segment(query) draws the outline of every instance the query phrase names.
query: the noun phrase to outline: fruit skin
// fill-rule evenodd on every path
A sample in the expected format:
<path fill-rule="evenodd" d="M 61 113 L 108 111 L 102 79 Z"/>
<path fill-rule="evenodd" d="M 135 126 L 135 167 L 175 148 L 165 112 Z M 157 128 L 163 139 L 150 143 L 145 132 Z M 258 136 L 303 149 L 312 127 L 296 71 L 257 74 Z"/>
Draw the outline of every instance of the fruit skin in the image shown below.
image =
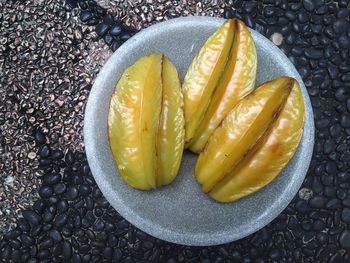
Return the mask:
<path fill-rule="evenodd" d="M 180 166 L 183 153 L 184 145 L 185 128 L 184 127 L 183 100 L 181 90 L 181 86 L 177 71 L 175 67 L 171 62 L 171 61 L 164 56 L 162 67 L 162 82 L 163 86 L 162 93 L 162 103 L 161 116 L 159 122 L 157 148 L 158 165 L 157 178 L 157 186 L 168 184 L 173 181 L 177 174 Z"/>
<path fill-rule="evenodd" d="M 302 137 L 304 120 L 304 105 L 301 90 L 296 80 L 292 90 L 287 100 L 285 105 L 278 118 L 268 133 L 259 144 L 243 161 L 239 166 L 213 188 L 209 195 L 214 199 L 220 202 L 232 202 L 257 191 L 272 181 L 281 171 L 287 164 L 294 155 Z"/>
<path fill-rule="evenodd" d="M 157 168 L 156 147 L 159 119 L 161 111 L 162 89 L 161 75 L 162 67 L 162 54 L 152 54 L 141 58 L 125 70 L 117 84 L 115 91 L 111 98 L 109 115 L 108 120 L 110 146 L 114 157 L 117 163 L 119 172 L 125 181 L 132 187 L 143 190 L 148 190 L 156 187 L 156 176 Z"/>
<path fill-rule="evenodd" d="M 186 74 L 183 85 L 184 102 L 185 124 L 186 131 L 185 136 L 185 143 L 190 144 L 199 124 L 203 119 L 211 98 L 221 74 L 224 69 L 229 53 L 232 44 L 234 31 L 233 30 L 234 25 L 233 20 L 226 20 L 223 24 L 206 42 L 192 62 Z"/>
<path fill-rule="evenodd" d="M 110 146 L 120 174 L 129 185 L 139 190 L 149 190 L 169 183 L 174 180 L 178 172 L 183 154 L 185 130 L 184 126 L 183 101 L 180 82 L 175 66 L 163 54 L 152 54 L 141 58 L 125 70 L 117 84 L 115 91 L 111 98 L 108 121 Z"/>
<path fill-rule="evenodd" d="M 197 129 L 192 141 L 188 148 L 193 152 L 198 153 L 202 151 L 210 136 L 229 112 L 239 101 L 253 90 L 256 78 L 257 62 L 257 57 L 255 45 L 250 32 L 243 22 L 237 19 L 233 19 L 234 25 L 234 38 L 229 57 L 223 73 L 205 114 L 204 118 Z"/>
<path fill-rule="evenodd" d="M 202 184 L 202 188 L 204 192 L 208 192 L 221 180 L 230 173 L 241 160 L 253 147 L 264 134 L 275 119 L 285 102 L 291 90 L 294 80 L 288 77 L 280 77 L 262 85 L 238 103 L 234 109 L 226 116 L 221 125 L 217 128 L 209 139 L 205 149 L 199 156 L 195 169 L 195 174 L 198 181 Z"/>

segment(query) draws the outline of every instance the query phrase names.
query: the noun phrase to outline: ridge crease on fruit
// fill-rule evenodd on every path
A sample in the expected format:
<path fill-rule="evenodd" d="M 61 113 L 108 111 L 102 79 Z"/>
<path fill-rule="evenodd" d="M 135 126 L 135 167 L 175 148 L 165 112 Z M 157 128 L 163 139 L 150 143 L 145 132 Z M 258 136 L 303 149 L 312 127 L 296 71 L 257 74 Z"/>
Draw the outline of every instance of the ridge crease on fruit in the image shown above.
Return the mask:
<path fill-rule="evenodd" d="M 184 142 L 184 119 L 182 109 L 182 99 L 180 82 L 174 65 L 162 54 L 151 54 L 141 58 L 125 70 L 117 84 L 111 99 L 108 121 L 108 130 L 111 150 L 118 167 L 119 173 L 128 184 L 137 189 L 146 190 L 152 189 L 171 182 L 175 178 L 179 168 Z"/>
<path fill-rule="evenodd" d="M 204 117 L 204 115 L 209 105 L 210 99 L 216 87 L 218 81 L 224 69 L 231 48 L 234 32 L 233 28 L 234 26 L 233 20 L 226 20 L 223 24 L 205 43 L 190 65 L 185 77 L 183 85 L 184 102 L 185 124 L 186 130 L 185 137 L 185 141 L 188 145 L 190 143 L 199 124 Z"/>
<path fill-rule="evenodd" d="M 281 77 L 265 83 L 264 83 L 253 92 L 240 101 L 225 118 L 218 128 L 214 132 L 209 139 L 205 149 L 200 155 L 197 161 L 195 170 L 196 178 L 202 186 L 204 192 L 208 192 L 217 191 L 218 185 L 224 186 L 229 174 L 233 174 L 232 177 L 235 177 L 234 172 L 236 167 L 246 159 L 249 154 L 255 150 L 263 139 L 269 132 L 269 128 L 274 125 L 281 114 L 285 109 L 284 105 L 287 103 L 292 90 L 299 89 L 294 79 L 287 77 Z M 296 127 L 300 127 L 300 118 L 295 123 Z"/>
<path fill-rule="evenodd" d="M 233 26 L 234 34 L 229 56 L 224 71 L 223 71 L 203 119 L 200 123 L 191 141 L 187 146 L 192 152 L 198 153 L 202 151 L 209 137 L 222 121 L 227 114 L 239 101 L 253 90 L 256 78 L 257 62 L 256 48 L 254 42 L 248 29 L 243 22 L 237 19 L 233 19 L 234 27 Z"/>

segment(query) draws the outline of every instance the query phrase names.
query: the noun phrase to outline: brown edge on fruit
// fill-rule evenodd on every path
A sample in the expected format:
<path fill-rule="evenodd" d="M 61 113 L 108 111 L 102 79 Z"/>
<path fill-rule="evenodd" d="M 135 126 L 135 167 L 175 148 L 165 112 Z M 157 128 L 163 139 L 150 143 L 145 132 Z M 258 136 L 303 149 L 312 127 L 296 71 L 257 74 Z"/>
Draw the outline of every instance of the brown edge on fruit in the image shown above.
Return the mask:
<path fill-rule="evenodd" d="M 165 54 L 161 53 L 161 66 L 160 64 L 161 71 L 160 75 L 161 81 L 161 98 L 160 109 L 158 119 L 158 127 L 156 133 L 156 138 L 157 138 L 155 146 L 156 167 L 155 180 L 156 184 L 156 188 L 160 187 L 162 184 L 162 180 L 161 175 L 159 170 L 159 166 L 158 143 L 159 145 L 158 137 L 160 126 L 162 122 L 163 118 L 162 117 L 164 93 L 163 76 L 164 68 L 164 55 Z"/>
<path fill-rule="evenodd" d="M 264 131 L 260 136 L 256 143 L 250 147 L 247 151 L 241 158 L 238 162 L 236 166 L 235 166 L 225 175 L 216 183 L 216 185 L 218 184 L 225 179 L 231 174 L 233 174 L 240 169 L 241 169 L 242 165 L 244 165 L 244 160 L 247 158 L 252 158 L 257 151 L 259 149 L 262 147 L 263 143 L 271 132 L 274 124 L 277 120 L 285 106 L 288 98 L 296 81 L 295 79 L 287 76 L 281 76 L 278 78 L 283 77 L 287 77 L 289 80 L 288 87 L 287 85 L 286 89 L 289 89 L 289 93 L 286 97 L 281 105 L 275 110 L 273 118 L 272 118 L 267 127 Z M 215 185 L 205 193 L 210 194 L 211 190 L 215 187 Z M 245 98 L 254 94 L 255 90 L 254 91 L 248 94 Z M 270 80 L 260 85 L 264 85 L 268 83 L 273 81 L 274 80 Z M 220 126 L 223 125 L 221 121 Z M 215 199 L 214 198 L 215 201 L 220 202 Z"/>

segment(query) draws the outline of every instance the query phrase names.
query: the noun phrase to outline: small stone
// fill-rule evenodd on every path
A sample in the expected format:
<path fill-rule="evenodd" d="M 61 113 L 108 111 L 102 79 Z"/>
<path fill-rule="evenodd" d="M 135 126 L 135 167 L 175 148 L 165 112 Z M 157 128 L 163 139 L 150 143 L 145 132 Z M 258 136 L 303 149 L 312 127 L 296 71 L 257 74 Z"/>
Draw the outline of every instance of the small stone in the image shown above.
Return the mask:
<path fill-rule="evenodd" d="M 36 158 L 36 153 L 34 152 L 29 152 L 28 154 L 28 158 L 32 160 Z"/>
<path fill-rule="evenodd" d="M 342 203 L 343 205 L 349 207 L 350 207 L 350 197 L 347 198 L 342 201 Z"/>
<path fill-rule="evenodd" d="M 339 241 L 342 248 L 346 249 L 350 249 L 350 231 L 348 230 L 344 230 L 341 234 L 339 238 Z"/>
<path fill-rule="evenodd" d="M 49 233 L 49 237 L 50 237 L 56 242 L 60 242 L 62 240 L 62 236 L 60 232 L 58 230 L 54 229 L 53 231 L 52 229 Z"/>
<path fill-rule="evenodd" d="M 233 18 L 233 13 L 231 9 L 227 8 L 224 10 L 224 17 L 225 19 L 229 19 Z"/>
<path fill-rule="evenodd" d="M 319 59 L 323 57 L 323 51 L 321 49 L 307 48 L 306 50 L 305 48 L 304 54 L 305 54 L 307 58 L 314 59 Z"/>
<path fill-rule="evenodd" d="M 337 209 L 341 207 L 341 202 L 337 199 L 335 198 L 327 202 L 326 207 L 328 209 L 333 210 Z"/>
<path fill-rule="evenodd" d="M 300 199 L 307 200 L 308 200 L 312 197 L 313 193 L 311 189 L 305 188 L 301 188 L 299 191 L 299 195 Z"/>
<path fill-rule="evenodd" d="M 78 196 L 78 191 L 76 187 L 74 186 L 69 186 L 67 189 L 66 193 L 65 193 L 67 200 L 71 200 L 69 201 L 75 200 Z"/>
<path fill-rule="evenodd" d="M 338 19 L 340 20 L 336 20 L 333 25 L 333 29 L 335 32 L 335 33 L 339 34 L 345 32 L 346 32 L 347 28 L 349 24 L 349 22 L 348 22 L 344 19 Z"/>
<path fill-rule="evenodd" d="M 320 196 L 316 196 L 311 199 L 310 199 L 309 203 L 312 208 L 322 208 L 325 203 L 326 199 L 325 201 L 324 197 Z"/>
<path fill-rule="evenodd" d="M 43 176 L 43 182 L 47 184 L 52 185 L 56 184 L 61 181 L 61 175 L 59 174 L 48 174 Z"/>
<path fill-rule="evenodd" d="M 36 143 L 40 145 L 45 143 L 46 139 L 44 134 L 40 128 L 38 128 L 37 130 L 36 128 L 35 134 L 34 138 L 35 136 L 35 139 Z"/>
<path fill-rule="evenodd" d="M 54 225 L 58 228 L 63 226 L 67 223 L 68 219 L 68 215 L 65 213 L 57 215 L 54 221 Z"/>
<path fill-rule="evenodd" d="M 345 128 L 349 128 L 350 126 L 350 114 L 342 114 L 340 118 L 340 122 L 341 126 Z"/>
<path fill-rule="evenodd" d="M 65 161 L 68 165 L 72 165 L 75 161 L 75 157 L 73 152 L 70 150 L 68 150 L 65 156 Z"/>
<path fill-rule="evenodd" d="M 120 34 L 122 31 L 122 25 L 118 22 L 116 22 L 111 28 L 109 32 L 111 34 L 109 35 L 116 36 L 120 35 Z"/>
<path fill-rule="evenodd" d="M 52 187 L 48 186 L 43 186 L 39 189 L 39 193 L 40 197 L 44 198 L 48 198 L 52 196 L 53 192 L 53 191 Z"/>
<path fill-rule="evenodd" d="M 39 154 L 41 158 L 45 158 L 49 157 L 51 153 L 51 149 L 49 145 L 44 145 L 40 148 L 39 153 Z"/>
<path fill-rule="evenodd" d="M 96 28 L 96 33 L 101 37 L 105 35 L 108 31 L 109 29 L 109 25 L 108 25 L 104 23 L 101 23 L 97 25 Z"/>
<path fill-rule="evenodd" d="M 112 45 L 111 48 L 114 53 L 123 43 L 122 41 L 118 40 L 114 40 Z"/>
<path fill-rule="evenodd" d="M 283 37 L 281 33 L 277 32 L 276 32 L 272 34 L 270 38 L 274 44 L 278 46 L 282 44 L 283 40 Z"/>
<path fill-rule="evenodd" d="M 94 17 L 94 14 L 91 12 L 87 10 L 85 10 L 80 13 L 80 18 L 82 22 L 86 22 Z"/>
<path fill-rule="evenodd" d="M 31 210 L 25 210 L 24 212 L 23 210 L 23 215 L 24 219 L 25 219 L 29 222 L 32 227 L 38 225 L 40 223 L 41 219 L 40 215 L 38 215 L 35 211 Z"/>
<path fill-rule="evenodd" d="M 313 11 L 316 7 L 315 2 L 317 1 L 311 0 L 304 0 L 302 1 L 303 3 L 304 8 L 308 11 Z"/>
<path fill-rule="evenodd" d="M 54 150 L 53 149 L 52 154 L 51 156 L 53 160 L 59 160 L 63 158 L 64 156 L 63 152 L 60 150 Z"/>
<path fill-rule="evenodd" d="M 65 184 L 63 183 L 59 183 L 55 185 L 54 188 L 54 192 L 57 194 L 63 194 L 66 190 L 67 189 Z"/>
<path fill-rule="evenodd" d="M 346 224 L 350 224 L 350 209 L 348 208 L 344 208 L 342 211 L 341 217 L 342 221 L 346 223 Z"/>

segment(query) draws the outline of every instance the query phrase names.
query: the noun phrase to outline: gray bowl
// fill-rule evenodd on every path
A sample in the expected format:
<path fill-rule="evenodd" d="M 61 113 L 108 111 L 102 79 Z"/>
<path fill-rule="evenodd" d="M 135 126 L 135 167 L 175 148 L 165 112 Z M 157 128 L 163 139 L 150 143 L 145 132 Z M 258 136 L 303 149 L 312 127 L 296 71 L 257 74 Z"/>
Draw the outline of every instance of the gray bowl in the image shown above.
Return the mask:
<path fill-rule="evenodd" d="M 305 126 L 302 140 L 294 157 L 280 175 L 271 184 L 254 194 L 235 202 L 227 204 L 217 203 L 204 194 L 194 177 L 194 167 L 197 156 L 185 151 L 179 174 L 171 185 L 156 190 L 147 192 L 136 190 L 126 185 L 120 176 L 110 150 L 107 135 L 107 120 L 110 97 L 123 70 L 143 55 L 153 52 L 162 52 L 171 59 L 176 66 L 182 80 L 189 65 L 198 50 L 209 36 L 223 23 L 223 19 L 204 17 L 186 17 L 163 22 L 141 31 L 120 47 L 110 58 L 101 70 L 90 93 L 85 114 L 84 136 L 87 156 L 93 176 L 105 197 L 116 210 L 127 220 L 140 229 L 151 235 L 164 240 L 180 244 L 202 246 L 220 244 L 240 239 L 258 230 L 266 225 L 279 215 L 296 194 L 305 176 L 311 159 L 314 141 L 314 130 L 313 115 L 309 97 L 301 78 L 292 64 L 284 54 L 270 41 L 255 31 L 251 30 L 257 48 L 258 60 L 257 84 L 282 75 L 286 75 L 296 78 L 301 85 L 305 106 Z"/>

